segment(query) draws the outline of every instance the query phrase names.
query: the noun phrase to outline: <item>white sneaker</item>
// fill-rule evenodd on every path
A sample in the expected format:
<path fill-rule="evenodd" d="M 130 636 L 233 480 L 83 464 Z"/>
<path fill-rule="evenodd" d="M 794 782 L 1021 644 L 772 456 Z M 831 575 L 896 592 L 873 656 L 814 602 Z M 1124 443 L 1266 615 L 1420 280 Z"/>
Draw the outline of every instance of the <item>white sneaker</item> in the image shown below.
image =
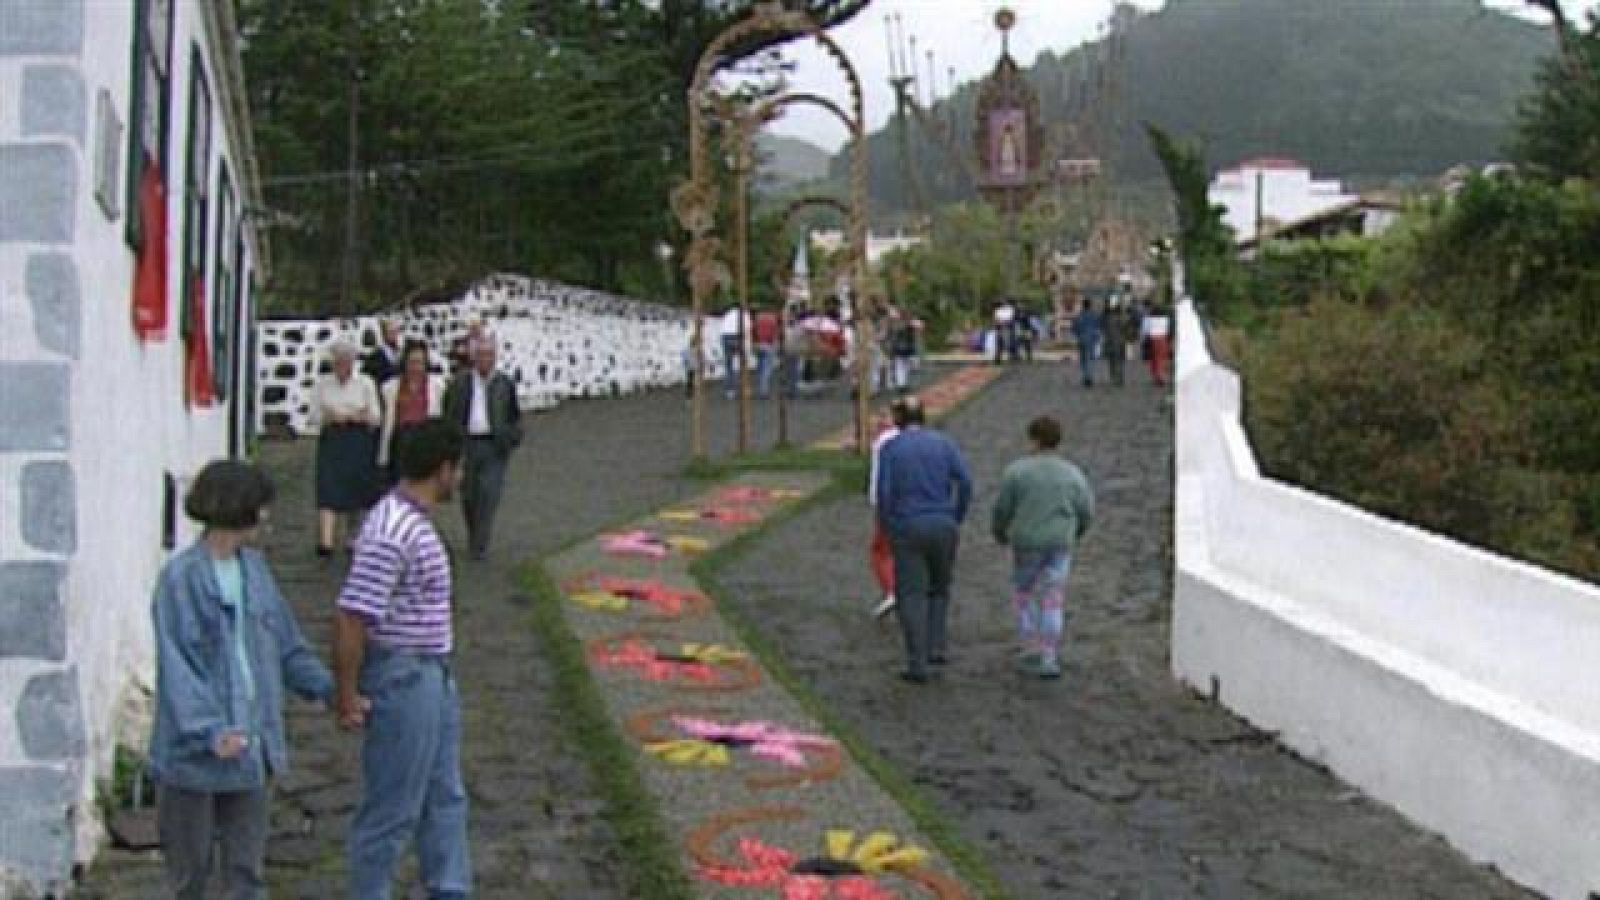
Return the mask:
<path fill-rule="evenodd" d="M 897 602 L 895 595 L 889 592 L 883 599 L 874 609 L 872 614 L 875 619 L 880 619 L 886 616 L 895 609 Z"/>

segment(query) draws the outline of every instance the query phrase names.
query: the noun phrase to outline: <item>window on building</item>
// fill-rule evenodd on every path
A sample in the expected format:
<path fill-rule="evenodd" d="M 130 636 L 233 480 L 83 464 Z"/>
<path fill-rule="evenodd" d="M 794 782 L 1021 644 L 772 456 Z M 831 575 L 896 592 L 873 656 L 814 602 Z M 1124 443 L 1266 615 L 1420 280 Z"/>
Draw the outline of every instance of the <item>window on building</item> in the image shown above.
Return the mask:
<path fill-rule="evenodd" d="M 238 233 L 237 207 L 226 160 L 219 163 L 217 198 L 217 226 L 215 234 L 214 267 L 214 315 L 212 333 L 213 362 L 215 394 L 219 402 L 226 403 L 230 397 L 237 365 L 238 351 L 235 341 L 237 326 L 236 263 L 234 250 Z"/>
<path fill-rule="evenodd" d="M 143 340 L 163 340 L 166 335 L 169 299 L 167 289 L 167 243 L 168 137 L 170 129 L 171 59 L 173 0 L 135 0 L 131 62 L 126 191 L 124 238 L 136 255 L 132 321 L 136 336 Z"/>
<path fill-rule="evenodd" d="M 187 399 L 192 406 L 208 406 L 215 400 L 211 361 L 211 337 L 206 323 L 210 309 L 210 290 L 206 281 L 208 248 L 211 237 L 208 227 L 212 126 L 212 104 L 201 51 L 197 45 L 191 53 L 185 188 L 184 255 L 181 332 L 185 346 Z"/>

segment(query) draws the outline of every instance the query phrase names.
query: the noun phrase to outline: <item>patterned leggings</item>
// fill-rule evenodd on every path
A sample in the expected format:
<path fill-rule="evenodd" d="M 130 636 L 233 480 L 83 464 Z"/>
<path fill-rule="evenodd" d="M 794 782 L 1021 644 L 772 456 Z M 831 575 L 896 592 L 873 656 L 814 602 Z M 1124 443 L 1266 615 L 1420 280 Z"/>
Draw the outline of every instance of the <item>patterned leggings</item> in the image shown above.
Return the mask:
<path fill-rule="evenodd" d="M 1016 613 L 1019 643 L 1025 653 L 1036 654 L 1044 662 L 1055 662 L 1058 655 L 1064 628 L 1064 605 L 1066 585 L 1071 566 L 1071 556 L 1067 550 L 1019 551 L 1013 552 L 1013 600 Z"/>

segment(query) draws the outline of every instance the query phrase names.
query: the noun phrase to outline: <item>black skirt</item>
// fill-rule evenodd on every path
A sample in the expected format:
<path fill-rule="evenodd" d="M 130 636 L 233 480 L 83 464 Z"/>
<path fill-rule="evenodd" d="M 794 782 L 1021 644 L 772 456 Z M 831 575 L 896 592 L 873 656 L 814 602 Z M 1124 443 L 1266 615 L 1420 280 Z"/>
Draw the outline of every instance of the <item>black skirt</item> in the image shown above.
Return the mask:
<path fill-rule="evenodd" d="M 358 425 L 337 425 L 324 428 L 319 436 L 316 465 L 316 495 L 318 508 L 340 512 L 349 512 L 364 509 L 372 504 L 379 488 L 375 461 L 377 437 L 372 429 Z"/>

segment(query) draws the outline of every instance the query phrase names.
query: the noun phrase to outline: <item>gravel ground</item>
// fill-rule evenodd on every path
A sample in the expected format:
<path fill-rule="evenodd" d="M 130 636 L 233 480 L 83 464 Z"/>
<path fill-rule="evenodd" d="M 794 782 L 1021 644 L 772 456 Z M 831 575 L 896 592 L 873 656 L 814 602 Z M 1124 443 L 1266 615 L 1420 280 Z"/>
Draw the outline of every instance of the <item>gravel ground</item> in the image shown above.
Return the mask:
<path fill-rule="evenodd" d="M 464 698 L 464 767 L 472 803 L 472 840 L 479 897 L 620 899 L 620 852 L 604 821 L 583 759 L 565 740 L 552 695 L 553 672 L 528 622 L 528 602 L 513 578 L 518 562 L 550 553 L 578 538 L 704 489 L 704 484 L 679 476 L 688 459 L 688 407 L 681 391 L 663 391 L 619 399 L 572 402 L 528 420 L 528 441 L 514 458 L 489 562 L 458 567 L 457 667 Z M 338 732 L 323 712 L 298 705 L 291 710 L 290 738 L 295 770 L 280 783 L 268 860 L 273 897 L 321 899 L 345 895 L 344 837 L 347 821 L 359 795 L 358 740 Z M 269 550 L 277 576 L 311 642 L 328 658 L 332 609 L 345 561 L 324 562 L 313 557 L 312 441 L 265 444 L 261 458 L 280 486 Z M 77 892 L 83 898 L 151 898 L 165 896 L 157 856 L 106 848 Z M 849 420 L 849 399 L 838 389 L 794 403 L 791 419 L 794 441 L 811 440 Z M 712 454 L 728 453 L 735 433 L 733 405 L 714 393 L 707 402 Z M 754 417 L 753 443 L 759 449 L 775 442 L 775 408 L 768 404 Z M 448 507 L 441 517 L 446 539 L 459 548 L 465 544 L 459 511 Z"/>
<path fill-rule="evenodd" d="M 965 527 L 955 589 L 950 673 L 929 687 L 910 688 L 892 677 L 901 662 L 898 629 L 868 621 L 873 588 L 864 557 L 870 523 L 864 503 L 851 497 L 815 508 L 775 530 L 726 574 L 726 585 L 785 655 L 790 666 L 865 738 L 913 778 L 986 854 L 1003 882 L 1021 897 L 1256 898 L 1518 898 L 1529 896 L 1333 778 L 1171 681 L 1168 665 L 1172 429 L 1169 398 L 1135 371 L 1127 387 L 1082 390 L 1059 364 L 1015 369 L 955 417 L 948 430 L 966 451 L 978 486 L 972 517 Z M 1010 562 L 988 537 L 987 520 L 1001 468 L 1023 448 L 1022 426 L 1041 411 L 1058 415 L 1067 429 L 1066 451 L 1086 469 L 1098 494 L 1101 513 L 1071 576 L 1064 680 L 1052 683 L 1027 680 L 1012 671 L 1012 627 L 1006 588 Z"/>

